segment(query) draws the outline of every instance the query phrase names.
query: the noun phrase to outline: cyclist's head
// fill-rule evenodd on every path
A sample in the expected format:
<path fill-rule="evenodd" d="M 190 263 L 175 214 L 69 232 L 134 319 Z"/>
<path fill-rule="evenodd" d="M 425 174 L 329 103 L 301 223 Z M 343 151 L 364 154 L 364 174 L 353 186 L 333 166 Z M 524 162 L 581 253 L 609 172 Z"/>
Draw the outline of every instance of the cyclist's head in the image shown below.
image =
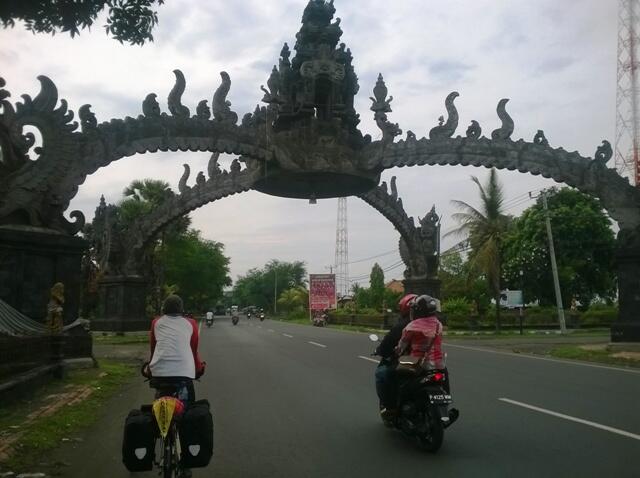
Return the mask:
<path fill-rule="evenodd" d="M 177 295 L 169 295 L 164 301 L 162 309 L 163 313 L 167 315 L 178 315 L 183 313 L 183 302 L 181 298 Z"/>
<path fill-rule="evenodd" d="M 403 296 L 398 303 L 398 307 L 400 314 L 404 317 L 409 316 L 410 311 L 411 309 L 411 305 L 414 300 L 417 296 L 416 294 L 408 294 Z"/>

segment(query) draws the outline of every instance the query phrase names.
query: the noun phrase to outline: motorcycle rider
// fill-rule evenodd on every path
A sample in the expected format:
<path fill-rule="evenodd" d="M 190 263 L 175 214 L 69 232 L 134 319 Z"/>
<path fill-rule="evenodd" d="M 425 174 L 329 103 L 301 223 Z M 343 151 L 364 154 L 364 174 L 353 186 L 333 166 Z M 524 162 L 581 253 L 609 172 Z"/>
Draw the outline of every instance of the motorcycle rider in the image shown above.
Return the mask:
<path fill-rule="evenodd" d="M 396 350 L 397 355 L 408 353 L 412 356 L 423 359 L 423 367 L 445 371 L 445 380 L 443 384 L 445 391 L 450 392 L 448 371 L 445 366 L 444 356 L 442 348 L 443 327 L 437 316 L 439 305 L 437 300 L 428 295 L 421 295 L 413 300 L 411 304 L 413 319 L 404 329 Z"/>
<path fill-rule="evenodd" d="M 398 308 L 400 313 L 400 317 L 398 321 L 384 337 L 374 353 L 382 357 L 375 373 L 376 389 L 379 399 L 380 414 L 384 417 L 392 414 L 395 408 L 397 399 L 396 394 L 397 390 L 397 386 L 395 374 L 395 369 L 397 365 L 397 357 L 395 350 L 401 338 L 403 330 L 410 323 L 411 307 L 412 302 L 417 298 L 417 294 L 407 294 L 402 297 L 398 303 Z"/>
<path fill-rule="evenodd" d="M 199 340 L 198 327 L 195 320 L 183 316 L 183 301 L 178 295 L 169 295 L 165 300 L 162 307 L 163 315 L 153 320 L 150 332 L 150 338 L 151 358 L 148 367 L 149 374 L 152 378 L 151 386 L 155 386 L 153 381 L 173 384 L 178 390 L 177 398 L 186 402 L 195 402 L 195 393 L 193 385 L 193 379 L 197 379 L 204 374 L 206 363 L 200 360 L 198 349 Z"/>
<path fill-rule="evenodd" d="M 213 312 L 209 311 L 207 312 L 206 313 L 206 321 L 207 325 L 211 325 L 212 324 L 214 319 L 214 315 Z"/>

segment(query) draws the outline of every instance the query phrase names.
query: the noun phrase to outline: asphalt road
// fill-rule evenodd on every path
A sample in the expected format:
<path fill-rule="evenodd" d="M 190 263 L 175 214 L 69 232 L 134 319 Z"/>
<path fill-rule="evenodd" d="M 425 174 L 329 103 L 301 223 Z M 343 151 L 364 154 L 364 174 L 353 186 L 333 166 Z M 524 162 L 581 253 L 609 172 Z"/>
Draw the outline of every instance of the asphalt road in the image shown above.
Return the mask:
<path fill-rule="evenodd" d="M 435 455 L 423 452 L 399 432 L 384 428 L 379 420 L 373 381 L 375 365 L 368 357 L 373 346 L 364 334 L 242 318 L 237 327 L 228 320 L 217 320 L 212 328 L 202 327 L 200 352 L 208 363 L 208 373 L 196 387 L 198 397 L 210 399 L 214 415 L 215 435 L 214 459 L 208 468 L 194 471 L 194 477 L 346 477 L 443 476 L 472 477 L 640 477 L 640 372 L 603 366 L 591 366 L 493 351 L 466 341 L 447 344 L 448 360 L 455 405 L 462 412 L 459 421 L 446 431 L 444 447 Z M 61 476 L 98 478 L 103 477 L 158 476 L 154 473 L 130 475 L 119 462 L 123 420 L 128 410 L 140 403 L 149 403 L 153 393 L 142 383 L 135 383 L 114 399 L 95 427 L 86 434 L 84 442 L 59 450 L 59 459 L 70 463 Z"/>

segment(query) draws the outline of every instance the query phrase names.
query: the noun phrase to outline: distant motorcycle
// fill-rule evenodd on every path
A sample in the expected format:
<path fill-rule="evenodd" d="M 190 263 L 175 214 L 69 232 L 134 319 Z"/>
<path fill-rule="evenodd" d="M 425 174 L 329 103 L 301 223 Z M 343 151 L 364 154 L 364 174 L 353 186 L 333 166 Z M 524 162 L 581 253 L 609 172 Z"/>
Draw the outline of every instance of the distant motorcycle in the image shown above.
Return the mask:
<path fill-rule="evenodd" d="M 419 358 L 408 356 L 399 357 L 399 364 L 396 370 L 398 381 L 398 401 L 395 416 L 383 419 L 386 426 L 398 428 L 406 435 L 416 439 L 421 448 L 427 451 L 435 453 L 440 449 L 444 438 L 444 430 L 453 424 L 459 416 L 458 410 L 453 408 L 449 409 L 449 405 L 453 402 L 451 394 L 445 390 L 444 385 L 447 379 L 446 370 L 424 368 Z M 370 340 L 377 342 L 380 338 L 372 333 Z"/>
<path fill-rule="evenodd" d="M 239 317 L 236 315 L 235 314 L 232 318 L 232 321 L 233 325 L 237 325 L 239 321 Z"/>
<path fill-rule="evenodd" d="M 265 320 L 265 315 L 264 313 L 260 313 L 259 315 L 259 319 L 261 322 Z"/>
<path fill-rule="evenodd" d="M 247 315 L 247 319 L 251 319 L 251 312 L 247 312 L 246 317 Z"/>
<path fill-rule="evenodd" d="M 211 327 L 212 326 L 214 321 L 213 316 L 211 319 L 207 318 L 205 322 L 206 322 L 207 327 Z"/>

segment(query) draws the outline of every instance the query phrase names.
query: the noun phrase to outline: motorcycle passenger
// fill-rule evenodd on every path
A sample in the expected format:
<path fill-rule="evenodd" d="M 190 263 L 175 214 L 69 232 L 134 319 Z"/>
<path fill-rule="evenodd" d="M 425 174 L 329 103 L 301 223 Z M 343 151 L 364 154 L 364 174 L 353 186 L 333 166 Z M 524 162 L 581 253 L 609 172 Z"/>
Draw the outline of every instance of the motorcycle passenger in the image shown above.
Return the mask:
<path fill-rule="evenodd" d="M 163 304 L 163 315 L 153 320 L 150 332 L 151 359 L 148 368 L 152 378 L 151 386 L 158 390 L 157 396 L 161 395 L 159 390 L 170 385 L 178 390 L 177 398 L 186 402 L 195 402 L 195 393 L 193 385 L 193 379 L 197 379 L 204 374 L 206 363 L 201 361 L 198 352 L 199 337 L 198 332 L 198 327 L 195 320 L 183 316 L 183 301 L 178 295 L 168 295 Z"/>
<path fill-rule="evenodd" d="M 410 323 L 411 304 L 417 296 L 416 294 L 407 294 L 401 298 L 398 304 L 399 311 L 401 316 L 398 321 L 385 336 L 377 348 L 375 353 L 382 357 L 375 373 L 376 389 L 379 399 L 380 412 L 383 417 L 392 414 L 396 406 L 397 396 L 397 386 L 395 374 L 395 369 L 397 365 L 397 356 L 395 353 L 395 349 L 399 342 L 404 328 Z"/>
<path fill-rule="evenodd" d="M 429 295 L 420 295 L 411 304 L 413 320 L 404 328 L 397 350 L 398 355 L 406 354 L 423 359 L 423 367 L 434 369 L 445 370 L 445 376 L 444 389 L 449 393 L 449 385 L 448 372 L 445 367 L 444 355 L 442 349 L 443 327 L 436 314 L 438 308 L 438 301 Z"/>

